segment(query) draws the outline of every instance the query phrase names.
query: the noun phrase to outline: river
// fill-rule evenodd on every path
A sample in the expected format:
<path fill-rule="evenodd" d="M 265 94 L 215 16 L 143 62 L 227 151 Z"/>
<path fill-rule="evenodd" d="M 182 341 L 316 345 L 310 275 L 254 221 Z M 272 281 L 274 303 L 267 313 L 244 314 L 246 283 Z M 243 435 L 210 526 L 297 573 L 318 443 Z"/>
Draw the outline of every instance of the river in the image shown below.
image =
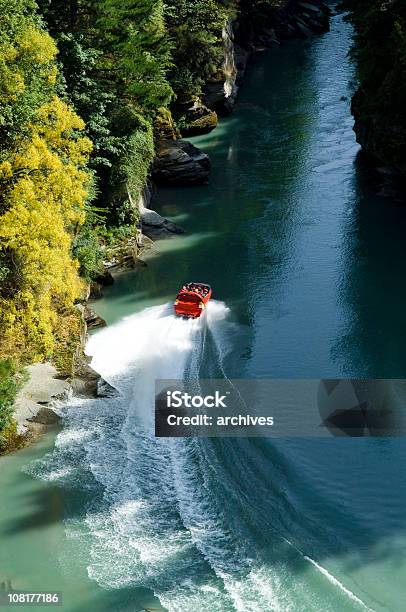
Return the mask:
<path fill-rule="evenodd" d="M 292 42 L 254 56 L 233 115 L 222 120 L 217 130 L 192 141 L 210 154 L 213 168 L 209 186 L 158 191 L 155 208 L 186 228 L 187 234 L 157 243 L 144 269 L 123 273 L 95 306 L 110 326 L 92 336 L 89 345 L 97 369 L 120 390 L 120 397 L 72 402 L 61 431 L 48 433 L 39 443 L 1 461 L 2 504 L 0 510 L 0 579 L 17 589 L 62 591 L 65 612 L 159 610 L 190 612 L 290 610 L 294 611 L 403 610 L 406 573 L 406 480 L 402 472 L 406 459 L 406 441 L 399 439 L 246 440 L 242 439 L 156 439 L 151 435 L 153 380 L 193 374 L 240 378 L 406 377 L 404 304 L 406 300 L 404 277 L 406 211 L 394 199 L 380 196 L 381 180 L 366 167 L 353 136 L 350 104 L 354 75 L 348 56 L 352 28 L 336 14 L 329 33 L 311 40 Z M 207 338 L 203 345 L 202 323 L 174 319 L 170 304 L 179 286 L 189 279 L 208 281 L 214 288 L 214 300 L 207 311 Z"/>

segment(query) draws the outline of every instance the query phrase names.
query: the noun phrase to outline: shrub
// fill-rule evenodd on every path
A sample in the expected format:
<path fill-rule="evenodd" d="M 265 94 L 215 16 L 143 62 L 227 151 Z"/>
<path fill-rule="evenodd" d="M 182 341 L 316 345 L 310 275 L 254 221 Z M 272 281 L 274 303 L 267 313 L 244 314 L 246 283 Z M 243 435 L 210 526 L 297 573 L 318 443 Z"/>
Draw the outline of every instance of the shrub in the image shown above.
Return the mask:
<path fill-rule="evenodd" d="M 102 268 L 103 255 L 97 235 L 92 229 L 87 229 L 74 239 L 72 250 L 73 257 L 79 261 L 79 272 L 82 278 L 89 282 L 97 276 L 101 272 Z"/>
<path fill-rule="evenodd" d="M 76 354 L 80 348 L 80 339 L 82 332 L 82 318 L 81 314 L 77 308 L 73 307 L 60 317 L 58 327 L 55 332 L 55 340 L 53 362 L 59 373 L 65 376 L 71 376 L 73 373 Z"/>
<path fill-rule="evenodd" d="M 9 359 L 0 360 L 0 451 L 4 449 L 7 445 L 8 441 L 15 437 L 17 433 L 16 429 L 16 425 L 13 419 L 13 406 L 16 395 L 19 389 L 23 384 L 25 377 L 22 371 L 13 360 Z"/>

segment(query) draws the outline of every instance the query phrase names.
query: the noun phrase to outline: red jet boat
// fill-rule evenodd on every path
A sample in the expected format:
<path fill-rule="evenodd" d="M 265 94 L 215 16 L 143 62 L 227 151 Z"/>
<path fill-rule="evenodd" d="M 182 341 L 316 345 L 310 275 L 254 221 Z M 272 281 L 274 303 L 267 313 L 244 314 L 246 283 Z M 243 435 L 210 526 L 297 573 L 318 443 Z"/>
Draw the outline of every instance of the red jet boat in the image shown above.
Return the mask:
<path fill-rule="evenodd" d="M 179 316 L 190 318 L 196 318 L 200 317 L 212 295 L 212 290 L 209 284 L 192 282 L 183 286 L 178 294 L 174 304 L 175 313 Z"/>

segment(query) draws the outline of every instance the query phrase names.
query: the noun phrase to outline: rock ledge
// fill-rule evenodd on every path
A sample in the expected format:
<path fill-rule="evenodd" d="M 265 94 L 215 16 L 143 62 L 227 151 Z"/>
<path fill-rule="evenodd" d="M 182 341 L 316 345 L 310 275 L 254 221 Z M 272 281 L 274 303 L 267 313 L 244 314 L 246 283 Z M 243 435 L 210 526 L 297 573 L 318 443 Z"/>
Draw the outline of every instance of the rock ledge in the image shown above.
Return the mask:
<path fill-rule="evenodd" d="M 158 145 L 156 158 L 154 160 L 152 170 L 152 179 L 157 185 L 164 186 L 180 186 L 202 184 L 207 183 L 210 171 L 210 161 L 208 155 L 200 150 L 188 141 L 182 140 L 173 141 L 167 140 L 163 140 Z"/>

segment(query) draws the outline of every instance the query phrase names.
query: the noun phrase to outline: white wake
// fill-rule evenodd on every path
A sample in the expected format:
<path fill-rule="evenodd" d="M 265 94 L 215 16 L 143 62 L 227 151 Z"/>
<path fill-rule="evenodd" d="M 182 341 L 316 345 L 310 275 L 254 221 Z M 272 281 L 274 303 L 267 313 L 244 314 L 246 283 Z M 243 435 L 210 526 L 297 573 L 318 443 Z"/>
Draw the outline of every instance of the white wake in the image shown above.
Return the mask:
<path fill-rule="evenodd" d="M 185 320 L 175 317 L 170 304 L 149 308 L 97 333 L 90 339 L 87 350 L 93 356 L 92 367 L 120 391 L 118 396 L 88 400 L 77 400 L 66 412 L 64 429 L 57 438 L 55 451 L 35 466 L 32 471 L 43 478 L 94 492 L 94 500 L 89 505 L 85 520 L 71 521 L 67 526 L 68 536 L 84 543 L 87 550 L 89 576 L 105 588 L 144 587 L 151 589 L 169 612 L 212 612 L 272 610 L 305 612 L 311 603 L 329 609 L 323 602 L 316 602 L 304 580 L 297 574 L 293 582 L 288 564 L 271 565 L 254 554 L 245 535 L 243 524 L 231 522 L 232 514 L 237 516 L 248 500 L 238 498 L 238 484 L 231 480 L 221 454 L 209 441 L 196 439 L 160 439 L 154 437 L 155 380 L 202 376 L 202 366 L 219 375 L 224 372 L 224 361 L 232 345 L 232 335 L 241 330 L 227 320 L 228 310 L 222 302 L 211 301 L 203 317 L 197 320 Z M 243 479 L 249 466 L 237 445 L 228 449 L 227 459 L 240 467 Z"/>

